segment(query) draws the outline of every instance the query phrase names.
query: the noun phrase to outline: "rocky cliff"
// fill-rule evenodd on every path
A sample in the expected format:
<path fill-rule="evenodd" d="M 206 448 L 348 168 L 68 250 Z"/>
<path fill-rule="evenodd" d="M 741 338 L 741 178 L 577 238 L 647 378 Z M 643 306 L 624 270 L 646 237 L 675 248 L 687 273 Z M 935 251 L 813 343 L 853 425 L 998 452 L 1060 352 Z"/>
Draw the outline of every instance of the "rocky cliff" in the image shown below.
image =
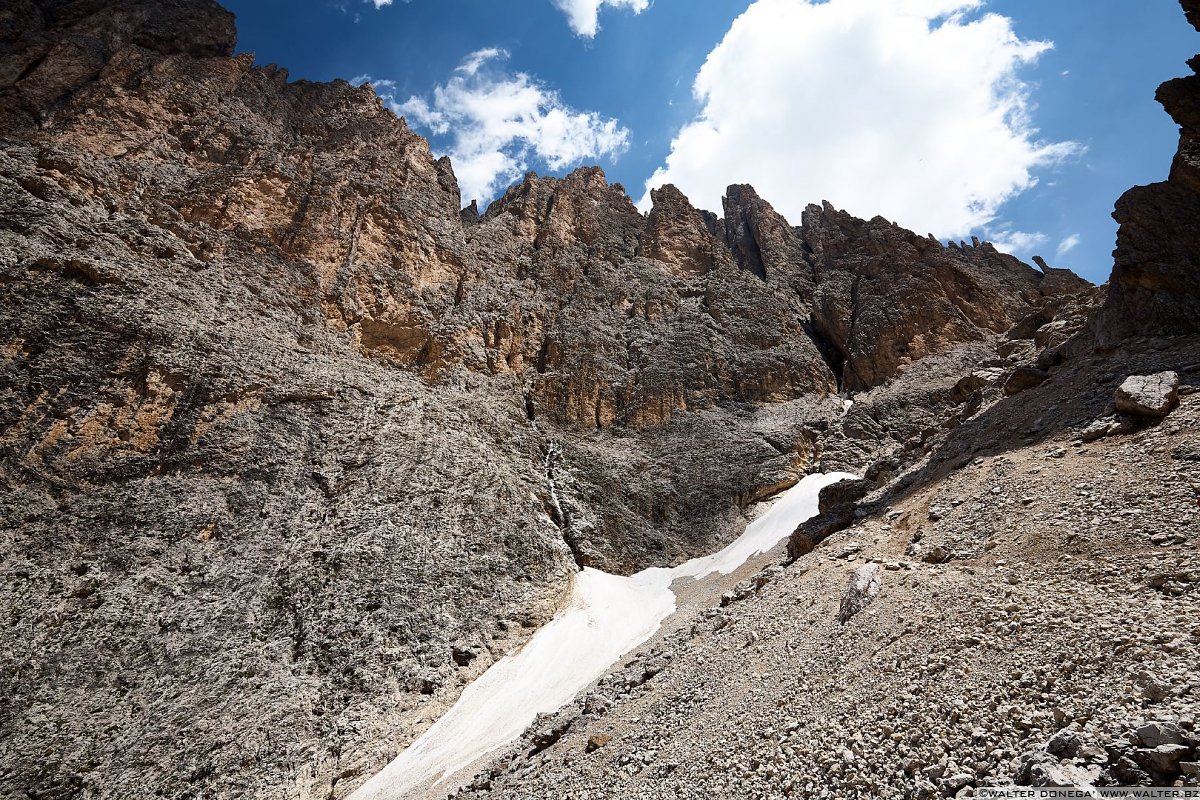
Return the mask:
<path fill-rule="evenodd" d="M 682 560 L 727 539 L 747 504 L 791 484 L 812 467 L 858 469 L 880 484 L 924 459 L 946 432 L 971 417 L 1019 358 L 1056 350 L 1091 296 L 1084 282 L 1029 267 L 983 243 L 944 245 L 879 219 L 861 221 L 828 206 L 811 206 L 794 227 L 748 186 L 730 186 L 719 218 L 663 186 L 646 216 L 596 168 L 557 179 L 529 175 L 483 212 L 463 210 L 453 170 L 366 88 L 296 81 L 235 51 L 232 15 L 207 0 L 17 0 L 0 11 L 0 538 L 6 625 L 0 672 L 0 782 L 8 792 L 46 798 L 93 796 L 341 797 L 410 741 L 469 681 L 546 619 L 581 563 L 622 571 Z M 846 415 L 841 393 L 859 401 Z"/>
<path fill-rule="evenodd" d="M 1120 224 L 1114 265 L 1106 307 L 1096 320 L 1096 334 L 1102 345 L 1114 346 L 1130 336 L 1193 333 L 1200 331 L 1200 264 L 1196 255 L 1200 250 L 1200 154 L 1200 55 L 1187 62 L 1195 74 L 1166 82 L 1158 88 L 1157 99 L 1180 126 L 1180 143 L 1167 181 L 1133 188 L 1119 199 L 1113 216 Z M 1200 31 L 1200 4 L 1194 0 L 1181 0 L 1189 22 Z"/>

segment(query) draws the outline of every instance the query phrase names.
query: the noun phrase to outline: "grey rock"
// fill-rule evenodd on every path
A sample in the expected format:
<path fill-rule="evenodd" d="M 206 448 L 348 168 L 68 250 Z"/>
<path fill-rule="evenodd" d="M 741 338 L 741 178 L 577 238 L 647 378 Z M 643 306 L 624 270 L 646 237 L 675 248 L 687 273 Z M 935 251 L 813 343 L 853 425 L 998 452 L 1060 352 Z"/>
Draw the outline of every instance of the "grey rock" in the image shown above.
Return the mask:
<path fill-rule="evenodd" d="M 1161 745 L 1176 745 L 1185 743 L 1184 732 L 1181 727 L 1173 723 L 1159 722 L 1151 722 L 1136 728 L 1136 734 L 1143 745 L 1148 748 L 1155 748 Z"/>
<path fill-rule="evenodd" d="M 812 551 L 815 546 L 835 532 L 843 529 L 853 523 L 859 502 L 874 488 L 869 481 L 862 479 L 840 481 L 822 489 L 819 495 L 817 516 L 799 526 L 788 538 L 788 558 L 796 559 Z"/>
<path fill-rule="evenodd" d="M 944 797 L 953 797 L 961 790 L 968 786 L 973 785 L 976 779 L 974 775 L 967 773 L 957 773 L 941 780 L 938 785 L 939 790 Z"/>
<path fill-rule="evenodd" d="M 1190 753 L 1190 748 L 1181 744 L 1162 744 L 1152 748 L 1140 748 L 1134 751 L 1133 756 L 1134 761 L 1154 777 L 1161 780 L 1170 778 L 1178 774 L 1180 770 L 1180 762 Z"/>
<path fill-rule="evenodd" d="M 1163 418 L 1178 405 L 1180 381 L 1177 373 L 1169 371 L 1148 375 L 1129 376 L 1115 391 L 1114 399 L 1117 410 L 1144 417 Z"/>
<path fill-rule="evenodd" d="M 875 564 L 867 564 L 857 569 L 850 575 L 840 603 L 838 614 L 838 621 L 844 624 L 874 601 L 880 592 L 882 585 L 882 577 L 879 565 Z"/>

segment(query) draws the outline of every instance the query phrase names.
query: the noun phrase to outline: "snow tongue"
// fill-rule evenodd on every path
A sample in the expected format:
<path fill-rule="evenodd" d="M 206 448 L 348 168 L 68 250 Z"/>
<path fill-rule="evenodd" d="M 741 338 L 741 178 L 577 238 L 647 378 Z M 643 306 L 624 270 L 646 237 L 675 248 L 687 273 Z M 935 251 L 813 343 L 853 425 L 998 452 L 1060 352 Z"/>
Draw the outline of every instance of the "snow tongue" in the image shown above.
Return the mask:
<path fill-rule="evenodd" d="M 431 788 L 470 767 L 483 757 L 518 738 L 539 715 L 560 710 L 627 653 L 649 640 L 676 610 L 675 581 L 687 578 L 699 580 L 716 573 L 726 575 L 780 543 L 801 523 L 817 515 L 820 491 L 828 485 L 858 476 L 840 472 L 810 475 L 782 494 L 730 544 L 715 554 L 695 558 L 673 568 L 650 568 L 626 577 L 586 567 L 575 576 L 567 604 L 517 652 L 503 657 L 464 690 L 458 701 L 428 730 L 352 795 L 352 800 L 397 800 L 417 790 Z"/>

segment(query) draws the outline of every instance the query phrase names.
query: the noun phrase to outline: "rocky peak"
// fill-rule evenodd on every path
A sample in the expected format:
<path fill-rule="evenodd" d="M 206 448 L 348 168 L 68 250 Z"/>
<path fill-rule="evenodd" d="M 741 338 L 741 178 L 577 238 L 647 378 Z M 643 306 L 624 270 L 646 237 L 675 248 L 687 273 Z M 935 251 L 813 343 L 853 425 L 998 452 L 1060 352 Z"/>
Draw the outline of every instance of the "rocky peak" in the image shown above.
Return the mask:
<path fill-rule="evenodd" d="M 932 237 L 921 237 L 880 217 L 865 221 L 827 204 L 809 206 L 803 214 L 799 235 L 816 284 L 812 302 L 812 326 L 833 358 L 846 389 L 857 390 L 874 386 L 896 375 L 902 367 L 927 356 L 946 351 L 958 343 L 980 341 L 1003 330 L 1042 301 L 1044 275 L 986 243 L 958 244 L 946 247 Z"/>
<path fill-rule="evenodd" d="M 798 272 L 807 276 L 808 270 L 800 238 L 785 218 L 781 215 L 749 185 L 732 185 L 727 188 L 723 201 L 726 241 L 740 267 L 766 280 L 783 282 L 795 277 Z M 810 286 L 807 291 L 801 290 L 801 294 L 810 295 Z"/>
<path fill-rule="evenodd" d="M 676 186 L 668 184 L 658 189 L 651 190 L 652 208 L 647 217 L 645 235 L 639 250 L 640 255 L 659 261 L 675 274 L 681 276 L 703 274 L 713 269 L 718 258 L 724 257 L 724 243 L 717 240 L 714 234 L 715 224 L 713 215 L 698 211 Z"/>
<path fill-rule="evenodd" d="M 560 248 L 578 243 L 586 245 L 598 241 L 608 229 L 641 222 L 641 216 L 621 186 L 608 184 L 603 170 L 598 167 L 580 167 L 563 178 L 540 177 L 534 172 L 527 173 L 522 182 L 509 188 L 502 197 L 491 204 L 483 218 L 488 221 L 507 218 L 518 235 L 540 247 Z"/>
<path fill-rule="evenodd" d="M 1045 296 L 1056 296 L 1071 295 L 1087 291 L 1093 288 L 1092 284 L 1079 276 L 1069 269 L 1050 267 L 1042 256 L 1034 256 L 1033 261 L 1043 274 L 1039 287 Z"/>

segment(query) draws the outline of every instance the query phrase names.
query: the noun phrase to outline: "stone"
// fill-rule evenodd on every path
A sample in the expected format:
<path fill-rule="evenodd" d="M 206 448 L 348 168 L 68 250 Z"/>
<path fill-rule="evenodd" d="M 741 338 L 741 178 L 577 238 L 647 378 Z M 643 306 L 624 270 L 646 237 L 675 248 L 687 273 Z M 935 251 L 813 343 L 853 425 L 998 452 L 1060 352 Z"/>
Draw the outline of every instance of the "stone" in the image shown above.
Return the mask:
<path fill-rule="evenodd" d="M 1137 728 L 1135 732 L 1144 747 L 1155 748 L 1161 745 L 1176 745 L 1185 743 L 1184 733 L 1181 727 L 1173 723 L 1159 722 L 1151 722 Z"/>
<path fill-rule="evenodd" d="M 954 797 L 958 792 L 966 787 L 973 785 L 976 779 L 974 775 L 967 773 L 957 773 L 941 780 L 938 785 L 939 790 L 944 797 Z"/>
<path fill-rule="evenodd" d="M 1032 367 L 1023 366 L 1017 368 L 1008 378 L 1005 382 L 1003 389 L 1005 396 L 1011 396 L 1035 387 L 1046 381 L 1051 376 L 1044 370 Z"/>
<path fill-rule="evenodd" d="M 1109 436 L 1118 426 L 1115 419 L 1108 418 L 1096 420 L 1083 430 L 1080 435 L 1083 442 L 1094 442 Z"/>
<path fill-rule="evenodd" d="M 1139 748 L 1134 751 L 1133 756 L 1134 761 L 1153 776 L 1159 779 L 1171 778 L 1180 772 L 1180 762 L 1190 753 L 1190 748 L 1181 744 L 1162 744 L 1151 748 Z"/>
<path fill-rule="evenodd" d="M 1072 728 L 1068 727 L 1055 734 L 1047 743 L 1045 747 L 1046 751 L 1060 758 L 1068 759 L 1073 758 L 1078 754 L 1084 743 L 1078 731 Z"/>
<path fill-rule="evenodd" d="M 861 479 L 839 481 L 821 489 L 818 501 L 818 515 L 797 527 L 789 537 L 787 548 L 788 557 L 793 560 L 809 553 L 821 542 L 832 534 L 849 526 L 855 519 L 855 512 L 861 500 L 874 488 L 869 481 Z"/>
<path fill-rule="evenodd" d="M 1115 405 L 1118 411 L 1145 417 L 1160 418 L 1167 416 L 1179 403 L 1179 393 L 1180 381 L 1177 373 L 1168 371 L 1150 375 L 1129 376 L 1116 390 L 1114 396 Z"/>
<path fill-rule="evenodd" d="M 1097 765 L 1078 765 L 1067 762 L 1048 761 L 1035 764 L 1031 767 L 1029 785 L 1037 787 L 1082 787 L 1094 785 L 1101 775 L 1101 768 Z"/>
<path fill-rule="evenodd" d="M 931 564 L 943 564 L 949 562 L 953 557 L 953 552 L 942 545 L 938 544 L 931 547 L 922 555 L 922 561 Z"/>
<path fill-rule="evenodd" d="M 586 752 L 591 753 L 609 744 L 612 740 L 612 736 L 605 733 L 597 733 L 589 735 L 585 748 Z"/>
<path fill-rule="evenodd" d="M 857 569 L 850 575 L 840 603 L 838 614 L 838 621 L 844 624 L 874 601 L 880 592 L 882 585 L 881 571 L 878 564 L 867 564 Z"/>

